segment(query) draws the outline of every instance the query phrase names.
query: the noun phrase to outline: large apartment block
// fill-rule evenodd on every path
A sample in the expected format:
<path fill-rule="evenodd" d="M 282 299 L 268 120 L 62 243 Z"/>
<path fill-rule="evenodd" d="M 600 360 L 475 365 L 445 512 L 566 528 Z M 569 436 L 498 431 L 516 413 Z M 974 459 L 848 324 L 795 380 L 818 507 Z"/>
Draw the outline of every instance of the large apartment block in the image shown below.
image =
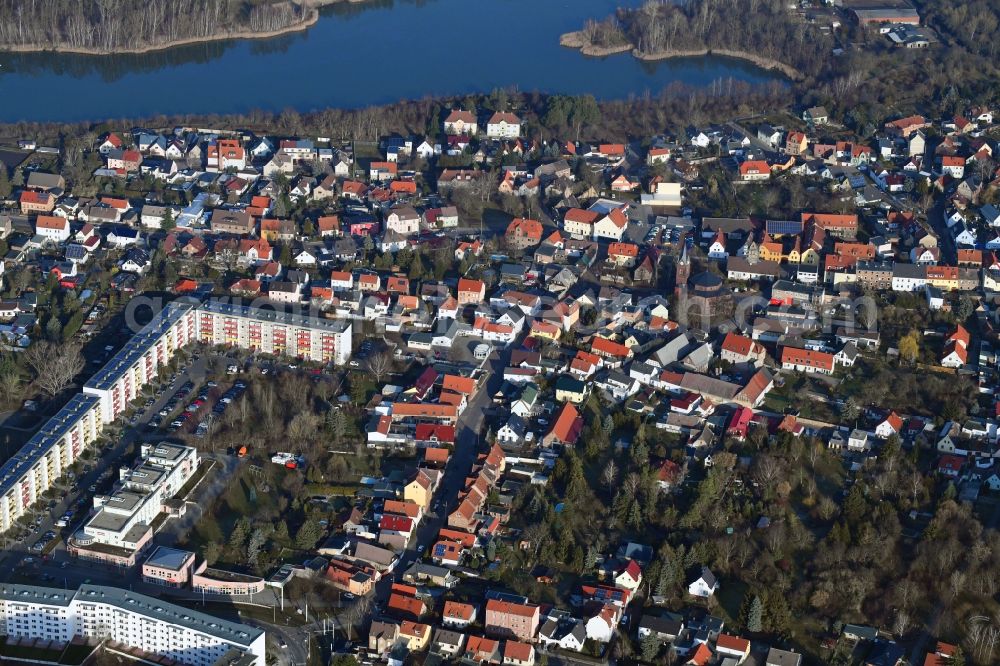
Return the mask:
<path fill-rule="evenodd" d="M 275 354 L 283 354 L 323 363 L 331 362 L 342 365 L 348 362 L 352 349 L 352 326 L 349 320 L 325 319 L 281 312 L 274 310 L 216 302 L 207 302 L 198 309 L 197 321 L 198 339 L 204 343 L 231 345 L 254 351 Z"/>
<path fill-rule="evenodd" d="M 100 398 L 103 422 L 111 422 L 127 408 L 128 404 L 140 394 L 142 387 L 154 380 L 160 367 L 165 366 L 178 349 L 194 341 L 196 337 L 194 307 L 192 303 L 170 303 L 142 329 L 106 364 L 85 384 L 83 392 Z"/>
<path fill-rule="evenodd" d="M 103 586 L 83 585 L 77 590 L 69 590 L 12 584 L 0 585 L 0 631 L 11 639 L 54 641 L 66 643 L 77 637 L 97 642 L 108 640 L 155 655 L 193 666 L 213 666 L 225 656 L 248 657 L 253 666 L 265 666 L 265 633 L 260 629 L 214 617 L 127 590 Z"/>
<path fill-rule="evenodd" d="M 103 426 L 98 398 L 85 394 L 77 394 L 54 416 L 16 453 L 0 469 L 0 532 L 8 530 L 77 459 L 83 450 L 97 438 Z"/>
<path fill-rule="evenodd" d="M 7 531 L 78 458 L 81 452 L 97 438 L 106 423 L 113 422 L 157 375 L 160 368 L 166 365 L 177 350 L 197 340 L 210 344 L 227 344 L 255 351 L 293 356 L 317 362 L 347 364 L 352 350 L 352 323 L 346 320 L 334 320 L 277 312 L 273 310 L 212 302 L 207 303 L 175 302 L 167 305 L 86 383 L 81 394 L 77 395 L 0 469 L 0 532 Z"/>

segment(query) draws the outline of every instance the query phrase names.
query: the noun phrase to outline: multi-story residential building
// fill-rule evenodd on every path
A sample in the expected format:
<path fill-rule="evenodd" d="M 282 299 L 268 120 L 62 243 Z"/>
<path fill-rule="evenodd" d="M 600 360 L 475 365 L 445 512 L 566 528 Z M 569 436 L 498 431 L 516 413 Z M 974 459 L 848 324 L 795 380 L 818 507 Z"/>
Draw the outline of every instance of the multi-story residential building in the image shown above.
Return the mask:
<path fill-rule="evenodd" d="M 246 655 L 253 666 L 265 666 L 265 634 L 263 630 L 218 618 L 154 598 L 118 588 L 82 584 L 78 590 L 69 590 L 4 583 L 0 588 L 0 629 L 11 639 L 55 641 L 66 644 L 76 637 L 97 642 L 110 641 L 193 666 L 213 666 L 229 655 L 235 659 Z"/>
<path fill-rule="evenodd" d="M 901 263 L 897 263 L 893 266 L 891 286 L 893 291 L 898 291 L 911 292 L 923 289 L 925 284 L 927 284 L 927 267 L 919 264 Z"/>
<path fill-rule="evenodd" d="M 462 110 L 453 110 L 444 120 L 443 125 L 444 133 L 450 135 L 474 135 L 478 133 L 478 126 L 476 116 L 474 112 Z"/>
<path fill-rule="evenodd" d="M 313 361 L 343 365 L 348 362 L 352 349 L 351 321 L 326 319 L 286 313 L 265 309 L 214 302 L 207 302 L 197 309 L 197 338 L 204 343 L 230 345 L 253 351 L 297 357 Z"/>
<path fill-rule="evenodd" d="M 310 160 L 315 159 L 317 153 L 313 141 L 305 139 L 290 139 L 280 141 L 279 146 L 279 153 L 287 156 L 296 161 L 303 160 Z"/>
<path fill-rule="evenodd" d="M 246 168 L 246 151 L 236 139 L 219 139 L 218 141 L 208 146 L 206 167 L 208 171 L 217 172 L 231 168 L 242 169 Z"/>
<path fill-rule="evenodd" d="M 0 469 L 0 532 L 6 531 L 12 527 L 59 477 L 66 473 L 87 446 L 97 439 L 103 425 L 99 398 L 83 393 L 76 395 L 53 417 L 16 453 Z"/>
<path fill-rule="evenodd" d="M 70 223 L 68 219 L 59 216 L 39 215 L 36 219 L 35 230 L 36 234 L 48 240 L 59 243 L 67 241 L 70 236 Z"/>
<path fill-rule="evenodd" d="M 893 269 L 892 264 L 874 261 L 858 261 L 855 268 L 858 283 L 862 284 L 862 287 L 874 290 L 885 290 L 892 288 L 893 276 Z"/>
<path fill-rule="evenodd" d="M 100 401 L 103 422 L 109 423 L 125 410 L 129 403 L 139 395 L 141 388 L 155 379 L 160 368 L 166 365 L 177 350 L 196 339 L 196 320 L 194 306 L 190 303 L 172 303 L 159 313 L 138 333 L 100 370 L 85 384 L 83 392 L 97 397 Z"/>
<path fill-rule="evenodd" d="M 589 239 L 593 236 L 594 230 L 594 225 L 601 216 L 595 211 L 576 208 L 571 208 L 566 211 L 563 220 L 563 230 L 568 235 L 577 239 Z"/>
<path fill-rule="evenodd" d="M 496 112 L 487 121 L 486 133 L 488 138 L 516 138 L 520 136 L 521 132 L 521 121 L 519 117 L 512 113 L 506 112 Z"/>
<path fill-rule="evenodd" d="M 495 599 L 489 599 L 486 604 L 484 626 L 487 632 L 494 635 L 526 641 L 533 641 L 538 629 L 540 611 L 538 606 Z"/>
<path fill-rule="evenodd" d="M 95 440 L 105 424 L 114 421 L 155 377 L 179 348 L 197 340 L 212 344 L 227 344 L 257 351 L 295 356 L 315 361 L 345 364 L 351 355 L 351 322 L 316 318 L 230 304 L 208 303 L 197 306 L 188 302 L 173 302 L 165 308 L 84 385 L 83 392 L 73 398 L 0 468 L 0 532 L 8 530 L 78 458 L 83 449 Z"/>
<path fill-rule="evenodd" d="M 56 198 L 52 193 L 29 190 L 26 190 L 21 193 L 19 200 L 20 207 L 22 214 L 39 213 L 49 213 L 54 209 L 56 202 Z"/>

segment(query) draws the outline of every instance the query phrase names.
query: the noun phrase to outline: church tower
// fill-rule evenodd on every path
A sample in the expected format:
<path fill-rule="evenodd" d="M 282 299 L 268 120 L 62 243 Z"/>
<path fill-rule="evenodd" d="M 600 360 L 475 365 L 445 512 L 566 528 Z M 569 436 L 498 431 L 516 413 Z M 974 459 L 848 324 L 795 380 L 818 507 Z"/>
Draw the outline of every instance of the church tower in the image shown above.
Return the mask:
<path fill-rule="evenodd" d="M 681 252 L 679 256 L 675 261 L 674 282 L 674 292 L 675 296 L 680 297 L 682 291 L 686 290 L 687 283 L 691 274 L 691 266 L 686 236 L 680 239 L 681 245 Z"/>

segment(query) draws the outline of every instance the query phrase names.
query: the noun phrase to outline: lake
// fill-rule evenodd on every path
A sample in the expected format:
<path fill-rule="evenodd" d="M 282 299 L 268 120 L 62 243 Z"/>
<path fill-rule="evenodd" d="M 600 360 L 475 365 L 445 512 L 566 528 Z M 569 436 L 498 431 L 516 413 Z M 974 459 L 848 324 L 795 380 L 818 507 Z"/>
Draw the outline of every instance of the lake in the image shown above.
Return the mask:
<path fill-rule="evenodd" d="M 306 31 L 271 39 L 212 42 L 140 55 L 98 56 L 46 53 L 22 54 L 0 53 L 0 121 L 73 121 L 188 113 L 234 113 L 291 108 L 306 111 L 327 107 L 352 108 L 431 96 L 487 92 L 498 87 L 515 87 L 519 90 L 574 94 L 591 93 L 604 100 L 658 92 L 674 81 L 703 86 L 721 78 L 763 83 L 778 76 L 736 59 L 712 56 L 643 63 L 626 54 L 591 59 L 558 44 L 559 34 L 580 28 L 587 18 L 603 18 L 620 5 L 638 5 L 642 0 L 375 0 L 363 5 L 338 4 L 324 8 L 318 22 Z"/>

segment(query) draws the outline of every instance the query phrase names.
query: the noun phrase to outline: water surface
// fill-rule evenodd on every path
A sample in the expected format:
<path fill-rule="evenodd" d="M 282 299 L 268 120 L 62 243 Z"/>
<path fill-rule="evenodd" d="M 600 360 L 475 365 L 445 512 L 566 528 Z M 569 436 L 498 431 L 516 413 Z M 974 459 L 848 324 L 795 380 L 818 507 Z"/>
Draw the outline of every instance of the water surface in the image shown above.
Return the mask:
<path fill-rule="evenodd" d="M 779 76 L 735 59 L 712 56 L 643 63 L 626 54 L 593 59 L 558 45 L 559 34 L 579 28 L 586 19 L 607 16 L 619 5 L 638 5 L 642 0 L 373 0 L 366 4 L 339 4 L 324 8 L 320 20 L 306 31 L 271 39 L 210 42 L 139 55 L 103 56 L 45 53 L 23 54 L 0 53 L 0 121 L 73 121 L 183 113 L 243 113 L 254 109 L 307 111 L 328 107 L 352 108 L 431 96 L 487 92 L 500 86 L 523 90 L 573 94 L 590 93 L 604 100 L 658 92 L 674 81 L 698 86 L 729 78 L 751 82 L 771 81 Z"/>

